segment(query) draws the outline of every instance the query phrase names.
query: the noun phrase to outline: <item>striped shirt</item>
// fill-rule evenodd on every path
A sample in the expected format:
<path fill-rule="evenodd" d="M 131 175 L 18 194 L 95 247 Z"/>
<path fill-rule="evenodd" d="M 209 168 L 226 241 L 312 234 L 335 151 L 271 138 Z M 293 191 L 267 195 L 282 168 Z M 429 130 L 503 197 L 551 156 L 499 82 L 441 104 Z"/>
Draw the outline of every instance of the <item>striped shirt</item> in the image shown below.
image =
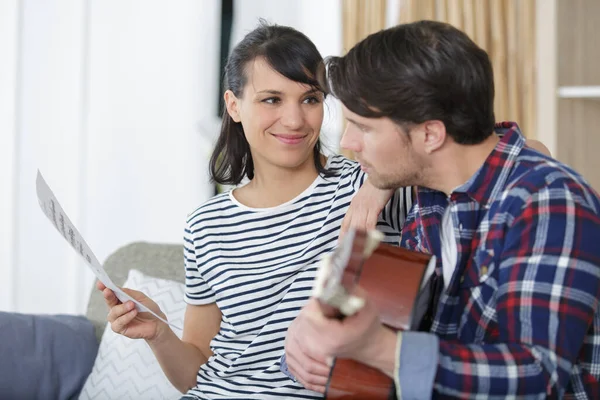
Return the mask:
<path fill-rule="evenodd" d="M 366 178 L 358 163 L 338 155 L 329 157 L 326 167 L 335 174 L 327 178 L 320 176 L 302 193 L 292 200 L 276 207 L 259 209 L 247 207 L 237 202 L 231 192 L 217 195 L 189 215 L 185 232 L 186 302 L 192 305 L 216 303 L 222 313 L 221 329 L 210 343 L 214 355 L 200 369 L 197 376 L 197 386 L 187 393 L 200 398 L 301 398 L 306 399 L 321 398 L 319 394 L 305 389 L 282 373 L 279 360 L 284 352 L 285 335 L 288 327 L 308 300 L 319 261 L 323 255 L 333 249 L 337 241 L 342 220 L 346 213 L 352 198 Z M 411 201 L 411 188 L 397 191 L 380 216 L 377 228 L 384 233 L 386 242 L 398 244 L 401 228 Z"/>

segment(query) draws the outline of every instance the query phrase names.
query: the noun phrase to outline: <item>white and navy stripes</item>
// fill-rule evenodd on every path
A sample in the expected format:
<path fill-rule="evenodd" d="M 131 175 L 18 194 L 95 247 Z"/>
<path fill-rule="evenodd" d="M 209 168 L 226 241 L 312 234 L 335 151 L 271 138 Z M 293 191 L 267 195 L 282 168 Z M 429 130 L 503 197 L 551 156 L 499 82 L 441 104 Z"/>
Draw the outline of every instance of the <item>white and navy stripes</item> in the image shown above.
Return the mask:
<path fill-rule="evenodd" d="M 197 374 L 197 386 L 187 394 L 203 398 L 302 398 L 306 399 L 321 398 L 319 394 L 306 390 L 280 372 L 279 360 L 283 353 L 285 336 L 288 327 L 310 296 L 318 262 L 324 254 L 332 250 L 337 241 L 341 223 L 353 196 L 366 178 L 358 164 L 341 156 L 331 156 L 326 167 L 336 174 L 332 177 L 318 177 L 311 186 L 293 200 L 276 207 L 265 209 L 252 209 L 237 202 L 231 192 L 217 195 L 189 215 L 185 232 L 186 302 L 192 306 L 216 302 L 223 315 L 220 330 L 210 344 L 214 354 Z M 397 244 L 401 227 L 411 203 L 411 188 L 398 190 L 382 213 L 377 228 L 386 234 L 386 242 Z"/>

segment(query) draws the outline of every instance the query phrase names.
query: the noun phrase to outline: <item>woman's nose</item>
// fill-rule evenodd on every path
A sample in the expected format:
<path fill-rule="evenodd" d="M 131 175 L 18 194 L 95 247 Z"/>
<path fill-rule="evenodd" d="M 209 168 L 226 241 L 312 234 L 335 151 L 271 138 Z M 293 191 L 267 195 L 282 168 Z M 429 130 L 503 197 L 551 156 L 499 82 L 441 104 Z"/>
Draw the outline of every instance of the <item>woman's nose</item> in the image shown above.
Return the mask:
<path fill-rule="evenodd" d="M 302 109 L 300 105 L 290 104 L 283 109 L 283 114 L 281 118 L 282 125 L 291 130 L 297 130 L 301 128 L 304 124 L 304 114 Z"/>

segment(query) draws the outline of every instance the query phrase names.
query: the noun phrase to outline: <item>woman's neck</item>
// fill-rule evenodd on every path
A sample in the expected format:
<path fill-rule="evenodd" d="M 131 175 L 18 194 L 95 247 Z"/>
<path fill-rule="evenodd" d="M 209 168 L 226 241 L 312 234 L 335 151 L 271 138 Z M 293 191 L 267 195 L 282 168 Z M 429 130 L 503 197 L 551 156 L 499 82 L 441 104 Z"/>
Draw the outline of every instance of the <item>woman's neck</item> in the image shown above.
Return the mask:
<path fill-rule="evenodd" d="M 284 168 L 271 164 L 263 163 L 255 166 L 254 177 L 249 183 L 242 187 L 234 190 L 234 197 L 241 203 L 249 207 L 256 208 L 266 208 L 275 207 L 294 199 L 303 192 L 314 182 L 318 175 L 314 162 L 312 157 L 300 165 L 294 168 Z"/>

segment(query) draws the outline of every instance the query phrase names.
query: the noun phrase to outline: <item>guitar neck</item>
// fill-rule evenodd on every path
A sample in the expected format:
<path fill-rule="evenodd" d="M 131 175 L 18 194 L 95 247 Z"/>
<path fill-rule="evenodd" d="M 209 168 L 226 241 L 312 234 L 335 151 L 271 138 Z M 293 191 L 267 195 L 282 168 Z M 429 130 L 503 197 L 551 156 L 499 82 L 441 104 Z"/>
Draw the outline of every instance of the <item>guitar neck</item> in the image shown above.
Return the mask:
<path fill-rule="evenodd" d="M 318 299 L 323 314 L 327 317 L 341 319 L 345 316 L 352 315 L 364 305 L 364 300 L 352 295 L 360 279 L 365 261 L 379 244 L 383 235 L 377 231 L 368 232 L 357 230 L 350 230 L 341 240 L 333 253 L 323 258 L 315 284 L 313 296 Z"/>

